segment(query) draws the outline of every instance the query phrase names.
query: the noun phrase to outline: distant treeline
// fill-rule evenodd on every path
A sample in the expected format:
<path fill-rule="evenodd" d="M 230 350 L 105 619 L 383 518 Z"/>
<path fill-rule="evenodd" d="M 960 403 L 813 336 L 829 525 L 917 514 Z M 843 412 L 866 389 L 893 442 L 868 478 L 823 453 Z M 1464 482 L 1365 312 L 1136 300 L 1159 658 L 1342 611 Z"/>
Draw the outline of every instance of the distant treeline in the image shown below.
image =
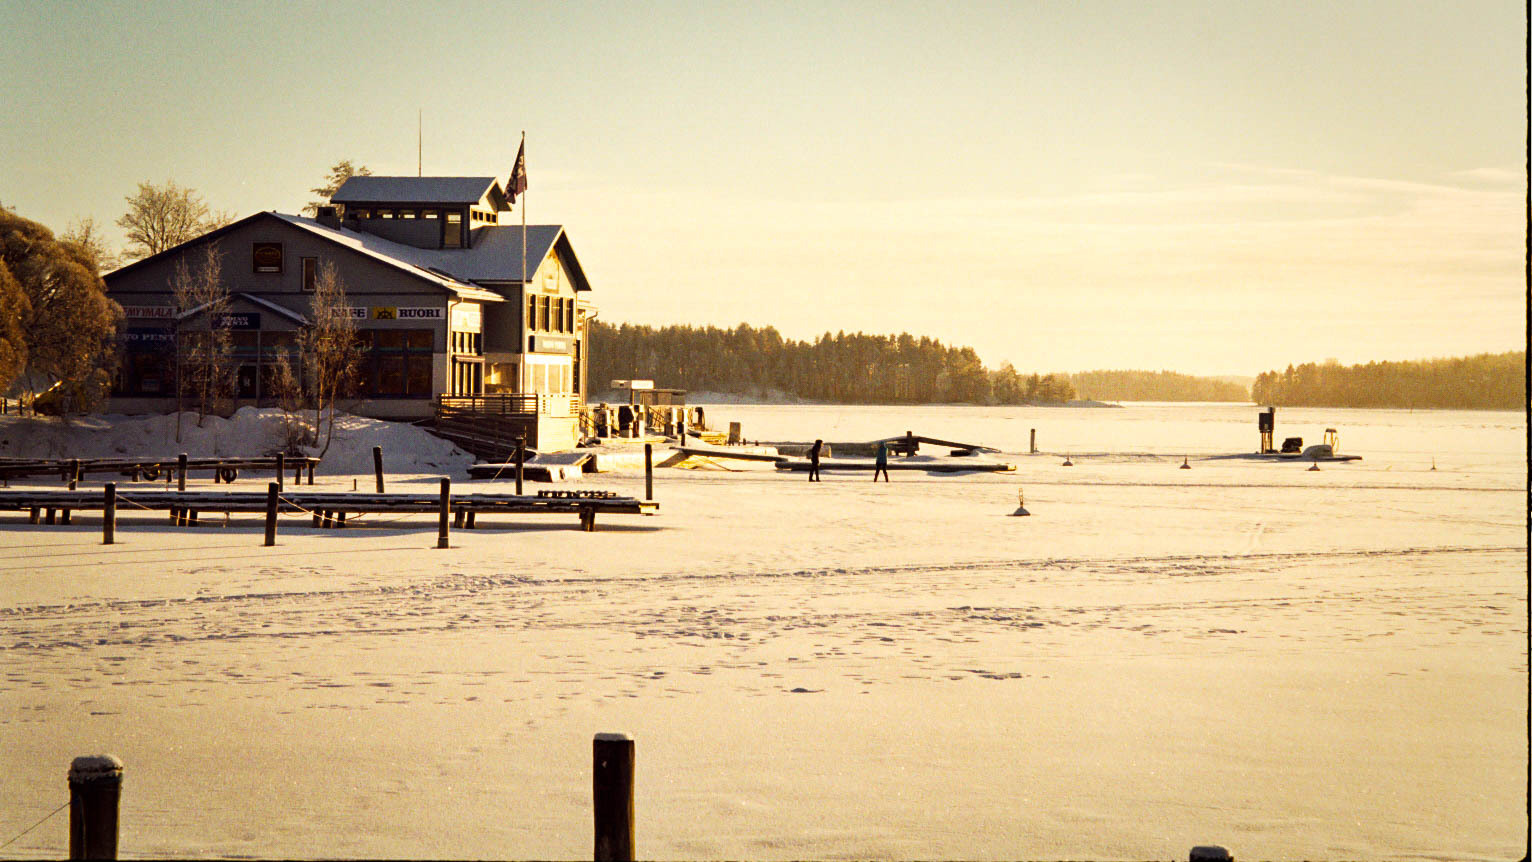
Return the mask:
<path fill-rule="evenodd" d="M 613 379 L 653 379 L 659 387 L 755 395 L 775 391 L 806 400 L 846 403 L 963 403 L 988 404 L 1061 403 L 1074 399 L 1074 389 L 1063 375 L 1019 375 L 1008 363 L 997 370 L 986 369 L 972 348 L 944 346 L 939 340 L 902 333 L 896 336 L 828 332 L 811 342 L 784 339 L 773 327 L 757 328 L 742 324 L 730 330 L 712 327 L 611 325 L 597 319 L 589 327 L 591 390 L 605 391 Z"/>
<path fill-rule="evenodd" d="M 1068 375 L 1081 398 L 1106 401 L 1230 401 L 1243 402 L 1251 400 L 1246 387 L 1234 382 L 1212 378 L 1192 376 L 1168 371 L 1098 370 Z"/>
<path fill-rule="evenodd" d="M 1526 351 L 1511 352 L 1434 360 L 1372 363 L 1342 367 L 1337 363 L 1289 365 L 1284 372 L 1270 371 L 1257 376 L 1250 395 L 1256 403 L 1283 406 L 1386 408 L 1512 409 L 1526 407 Z"/>

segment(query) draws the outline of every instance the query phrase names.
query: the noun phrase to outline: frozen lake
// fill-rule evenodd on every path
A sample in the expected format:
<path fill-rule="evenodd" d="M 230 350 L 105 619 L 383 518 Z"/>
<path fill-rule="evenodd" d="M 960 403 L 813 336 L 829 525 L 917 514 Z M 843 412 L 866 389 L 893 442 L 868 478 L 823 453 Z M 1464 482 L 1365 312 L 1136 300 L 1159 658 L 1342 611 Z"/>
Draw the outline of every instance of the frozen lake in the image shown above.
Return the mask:
<path fill-rule="evenodd" d="M 1278 409 L 1276 440 L 1339 429 L 1342 449 L 1365 460 L 1321 467 L 1200 459 L 1256 449 L 1253 405 L 1130 405 L 1121 409 L 717 405 L 706 407 L 714 427 L 740 420 L 747 439 L 864 440 L 906 432 L 998 446 L 1019 465 L 1015 474 L 896 475 L 888 485 L 831 473 L 822 484 L 749 466 L 657 471 L 658 518 L 614 517 L 586 535 L 569 519 L 491 521 L 438 552 L 431 518 L 320 532 L 286 521 L 278 548 L 263 548 L 258 517 L 189 532 L 125 512 L 116 547 L 101 547 L 96 517 L 46 529 L 0 513 L 0 841 L 10 839 L 68 799 L 64 778 L 72 756 L 110 750 L 124 760 L 123 856 L 381 856 L 590 858 L 590 736 L 620 730 L 637 737 L 638 854 L 655 858 L 1183 858 L 1193 844 L 1224 844 L 1238 858 L 1515 858 L 1525 852 L 1527 639 L 1526 425 L 1522 413 Z M 67 811 L 0 851 L 13 858 L 67 853 Z M 592 475 L 568 486 L 642 494 L 637 473 Z M 1022 488 L 1033 517 L 1009 518 Z M 330 474 L 320 484 L 349 488 L 353 477 Z M 1025 455 L 1032 427 L 1042 454 Z"/>

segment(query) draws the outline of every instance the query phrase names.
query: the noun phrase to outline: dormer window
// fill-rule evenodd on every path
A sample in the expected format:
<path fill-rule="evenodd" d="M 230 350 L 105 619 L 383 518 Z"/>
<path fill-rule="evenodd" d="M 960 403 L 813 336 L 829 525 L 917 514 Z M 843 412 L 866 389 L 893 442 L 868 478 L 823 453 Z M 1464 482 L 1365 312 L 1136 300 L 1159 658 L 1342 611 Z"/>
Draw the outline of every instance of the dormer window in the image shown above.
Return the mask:
<path fill-rule="evenodd" d="M 404 209 L 406 210 L 400 210 L 398 214 L 398 218 L 403 219 L 413 219 L 417 216 L 414 210 Z"/>
<path fill-rule="evenodd" d="M 384 219 L 390 219 L 394 218 L 394 211 L 391 209 L 380 209 L 378 213 L 378 217 Z"/>
<path fill-rule="evenodd" d="M 438 211 L 434 209 L 425 209 L 421 211 L 421 217 L 425 219 L 437 219 L 439 216 Z"/>
<path fill-rule="evenodd" d="M 373 216 L 372 210 L 364 208 L 359 208 L 354 210 L 348 209 L 348 215 L 349 217 L 361 220 L 371 219 Z"/>
<path fill-rule="evenodd" d="M 449 211 L 444 214 L 443 225 L 442 248 L 463 248 L 463 216 L 461 211 Z"/>

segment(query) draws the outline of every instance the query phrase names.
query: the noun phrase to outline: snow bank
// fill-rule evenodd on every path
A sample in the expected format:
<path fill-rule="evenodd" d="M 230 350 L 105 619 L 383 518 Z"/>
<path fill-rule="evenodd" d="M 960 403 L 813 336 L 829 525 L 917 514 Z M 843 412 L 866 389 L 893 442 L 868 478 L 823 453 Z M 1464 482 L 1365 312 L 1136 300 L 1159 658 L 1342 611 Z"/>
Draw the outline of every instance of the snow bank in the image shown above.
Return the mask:
<path fill-rule="evenodd" d="M 0 456 L 28 458 L 172 458 L 183 452 L 193 457 L 256 457 L 270 455 L 285 450 L 287 418 L 280 409 L 244 407 L 228 418 L 208 416 L 199 425 L 195 413 L 182 413 L 178 442 L 176 414 L 143 416 L 105 415 L 69 418 L 0 416 Z M 410 424 L 338 414 L 333 439 L 316 473 L 327 475 L 370 474 L 373 469 L 371 447 L 382 446 L 388 473 L 460 473 L 476 460 L 451 443 Z M 301 453 L 319 456 L 319 446 L 303 448 Z"/>

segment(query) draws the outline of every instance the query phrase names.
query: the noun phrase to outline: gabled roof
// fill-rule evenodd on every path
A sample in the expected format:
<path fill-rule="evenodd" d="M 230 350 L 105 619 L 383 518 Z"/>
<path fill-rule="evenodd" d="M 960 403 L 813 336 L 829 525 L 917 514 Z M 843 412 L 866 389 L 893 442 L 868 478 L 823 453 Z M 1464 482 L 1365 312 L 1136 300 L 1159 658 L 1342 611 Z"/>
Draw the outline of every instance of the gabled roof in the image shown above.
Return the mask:
<path fill-rule="evenodd" d="M 228 303 L 232 304 L 236 300 L 246 302 L 265 311 L 271 312 L 304 326 L 310 325 L 308 319 L 300 313 L 244 292 L 239 292 L 228 295 Z M 176 320 L 187 320 L 200 314 L 214 303 L 204 303 L 204 304 L 176 314 Z"/>
<path fill-rule="evenodd" d="M 346 204 L 353 203 L 443 203 L 474 204 L 484 198 L 492 189 L 499 193 L 499 182 L 493 177 L 418 177 L 396 176 L 353 176 L 344 182 L 330 198 L 332 203 Z"/>

